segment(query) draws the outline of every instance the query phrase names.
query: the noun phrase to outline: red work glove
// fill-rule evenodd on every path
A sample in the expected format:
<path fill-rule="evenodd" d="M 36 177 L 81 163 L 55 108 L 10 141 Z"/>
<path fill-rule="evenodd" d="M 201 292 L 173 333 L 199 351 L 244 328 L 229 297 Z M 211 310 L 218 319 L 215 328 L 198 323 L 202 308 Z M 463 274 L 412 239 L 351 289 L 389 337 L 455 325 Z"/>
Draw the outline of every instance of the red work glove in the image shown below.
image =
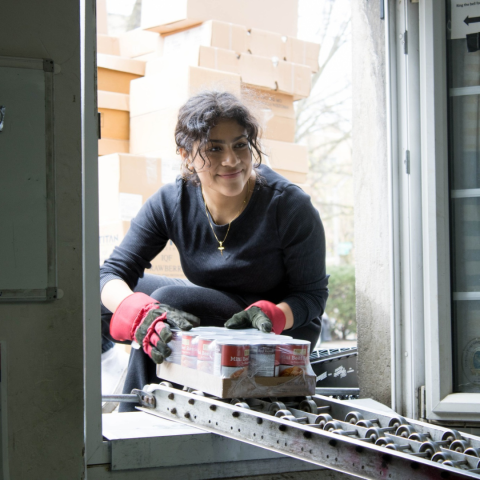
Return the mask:
<path fill-rule="evenodd" d="M 268 301 L 262 300 L 250 305 L 247 309 L 232 316 L 224 325 L 227 328 L 235 329 L 256 328 L 261 331 L 268 333 L 272 331 L 276 334 L 281 334 L 285 328 L 286 320 L 284 312 L 273 303 Z"/>
<path fill-rule="evenodd" d="M 192 327 L 200 325 L 200 320 L 194 316 L 159 302 L 143 293 L 134 293 L 123 300 L 112 317 L 110 325 L 110 333 L 113 338 L 119 341 L 131 340 L 136 341 L 142 346 L 144 350 L 156 363 L 160 363 L 172 353 L 167 344 L 172 338 L 170 326 L 189 331 Z"/>

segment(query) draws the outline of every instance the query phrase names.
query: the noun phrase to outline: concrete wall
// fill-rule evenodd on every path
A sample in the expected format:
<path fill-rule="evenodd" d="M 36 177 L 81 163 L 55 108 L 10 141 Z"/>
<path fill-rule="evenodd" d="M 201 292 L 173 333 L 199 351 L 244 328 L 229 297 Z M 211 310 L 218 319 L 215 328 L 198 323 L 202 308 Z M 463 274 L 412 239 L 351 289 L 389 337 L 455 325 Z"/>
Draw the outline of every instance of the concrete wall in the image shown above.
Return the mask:
<path fill-rule="evenodd" d="M 54 0 L 20 0 L 3 2 L 1 10 L 0 56 L 50 58 L 62 68 L 55 78 L 55 129 L 57 198 L 58 264 L 58 284 L 64 293 L 63 299 L 51 303 L 39 304 L 0 304 L 0 339 L 7 345 L 7 368 L 2 364 L 2 379 L 7 379 L 8 445 L 8 460 L 11 479 L 79 479 L 84 477 L 83 356 L 82 293 L 81 139 L 80 94 L 80 4 L 76 1 Z"/>
<path fill-rule="evenodd" d="M 379 3 L 366 0 L 351 1 L 352 8 L 353 80 L 353 150 L 356 274 L 357 319 L 358 325 L 358 370 L 362 397 L 370 397 L 389 406 L 391 401 L 390 348 L 390 290 L 388 191 L 386 110 L 385 65 L 385 20 L 380 19 Z"/>

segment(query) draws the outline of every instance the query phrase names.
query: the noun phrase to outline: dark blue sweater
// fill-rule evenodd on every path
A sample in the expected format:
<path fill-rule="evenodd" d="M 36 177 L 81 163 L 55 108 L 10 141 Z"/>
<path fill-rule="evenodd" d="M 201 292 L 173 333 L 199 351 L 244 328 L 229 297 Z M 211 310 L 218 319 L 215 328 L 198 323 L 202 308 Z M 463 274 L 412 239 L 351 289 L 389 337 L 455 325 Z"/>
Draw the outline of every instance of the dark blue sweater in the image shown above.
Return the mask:
<path fill-rule="evenodd" d="M 201 286 L 242 295 L 248 300 L 250 294 L 275 303 L 285 302 L 291 307 L 294 317 L 294 328 L 306 325 L 323 313 L 328 295 L 328 279 L 325 268 L 325 240 L 323 227 L 318 212 L 313 206 L 308 195 L 299 188 L 263 164 L 258 170 L 260 177 L 257 181 L 251 199 L 242 213 L 233 221 L 224 245 L 225 249 L 222 257 L 206 216 L 200 187 L 177 178 L 176 183 L 165 185 L 145 203 L 136 217 L 124 239 L 101 268 L 101 288 L 112 279 L 122 279 L 133 289 L 152 261 L 165 246 L 168 240 L 173 241 L 179 251 L 183 272 L 192 283 Z M 224 239 L 228 225 L 216 226 L 212 221 L 218 239 Z"/>

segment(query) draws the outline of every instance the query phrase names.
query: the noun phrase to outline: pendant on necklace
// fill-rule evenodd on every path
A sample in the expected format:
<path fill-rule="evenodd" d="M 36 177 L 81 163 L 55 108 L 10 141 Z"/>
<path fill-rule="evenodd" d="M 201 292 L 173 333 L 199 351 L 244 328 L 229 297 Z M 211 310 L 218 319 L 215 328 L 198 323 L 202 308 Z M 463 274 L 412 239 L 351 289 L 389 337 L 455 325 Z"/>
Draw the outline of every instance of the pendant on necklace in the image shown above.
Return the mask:
<path fill-rule="evenodd" d="M 223 257 L 223 250 L 225 249 L 222 244 L 223 244 L 223 242 L 219 242 L 219 244 L 218 251 L 219 249 Z"/>

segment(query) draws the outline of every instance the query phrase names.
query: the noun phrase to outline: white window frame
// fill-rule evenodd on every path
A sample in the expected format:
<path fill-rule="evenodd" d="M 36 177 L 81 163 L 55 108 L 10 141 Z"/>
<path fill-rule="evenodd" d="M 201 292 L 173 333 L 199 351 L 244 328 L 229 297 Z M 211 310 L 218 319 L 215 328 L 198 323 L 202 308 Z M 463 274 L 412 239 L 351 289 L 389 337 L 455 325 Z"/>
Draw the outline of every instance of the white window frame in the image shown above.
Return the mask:
<path fill-rule="evenodd" d="M 420 0 L 420 94 L 422 153 L 422 189 L 424 292 L 425 360 L 425 372 L 426 418 L 430 420 L 443 421 L 478 421 L 480 412 L 480 394 L 468 393 L 453 393 L 452 335 L 450 266 L 448 168 L 448 140 L 446 20 L 445 1 L 431 0 Z"/>

